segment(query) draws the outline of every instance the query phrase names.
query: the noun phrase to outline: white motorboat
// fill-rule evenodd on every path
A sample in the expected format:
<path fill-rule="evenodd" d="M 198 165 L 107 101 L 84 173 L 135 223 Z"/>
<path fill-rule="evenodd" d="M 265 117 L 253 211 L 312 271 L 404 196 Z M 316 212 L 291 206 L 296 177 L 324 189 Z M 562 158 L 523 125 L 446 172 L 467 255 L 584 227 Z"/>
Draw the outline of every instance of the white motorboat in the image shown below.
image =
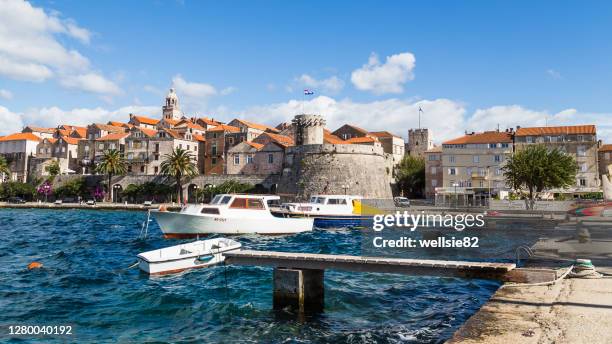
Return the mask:
<path fill-rule="evenodd" d="M 299 217 L 314 218 L 314 225 L 321 228 L 330 227 L 341 227 L 362 226 L 364 222 L 371 219 L 373 215 L 362 215 L 362 197 L 353 195 L 312 195 L 308 203 L 283 203 L 279 212 L 294 217 Z"/>
<path fill-rule="evenodd" d="M 270 206 L 279 203 L 280 197 L 268 195 L 221 194 L 214 197 L 210 204 L 196 204 L 183 207 L 180 212 L 172 212 L 160 210 L 151 210 L 151 215 L 155 218 L 166 238 L 175 238 L 196 237 L 200 235 L 216 233 L 221 234 L 246 234 L 250 233 L 265 234 L 291 234 L 313 230 L 313 218 L 293 218 L 280 215 L 276 216 L 271 213 Z"/>
<path fill-rule="evenodd" d="M 188 269 L 209 267 L 223 262 L 224 258 L 223 253 L 229 251 L 240 249 L 241 245 L 239 242 L 225 238 L 214 238 L 216 239 L 201 240 L 142 253 L 137 255 L 139 268 L 143 271 L 150 274 L 166 274 L 177 273 Z"/>

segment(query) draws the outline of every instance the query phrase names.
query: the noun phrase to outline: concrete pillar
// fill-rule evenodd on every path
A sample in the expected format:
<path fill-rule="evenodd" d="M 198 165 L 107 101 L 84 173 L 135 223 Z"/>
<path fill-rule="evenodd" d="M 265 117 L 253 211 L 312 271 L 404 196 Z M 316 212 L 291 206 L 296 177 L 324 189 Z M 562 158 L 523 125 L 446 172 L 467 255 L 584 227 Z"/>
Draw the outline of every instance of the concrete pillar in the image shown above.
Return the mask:
<path fill-rule="evenodd" d="M 293 311 L 301 313 L 319 313 L 323 311 L 324 305 L 324 270 L 304 269 L 297 269 L 275 268 L 273 272 L 273 309 L 278 310 L 289 307 Z"/>

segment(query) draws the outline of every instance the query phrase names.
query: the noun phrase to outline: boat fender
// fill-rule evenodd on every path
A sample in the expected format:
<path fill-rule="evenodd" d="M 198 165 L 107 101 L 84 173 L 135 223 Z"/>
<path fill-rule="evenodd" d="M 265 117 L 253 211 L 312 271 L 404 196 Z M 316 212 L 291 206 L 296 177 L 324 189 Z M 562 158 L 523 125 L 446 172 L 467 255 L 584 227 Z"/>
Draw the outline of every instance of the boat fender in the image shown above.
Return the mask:
<path fill-rule="evenodd" d="M 28 270 L 38 269 L 43 267 L 43 264 L 39 262 L 33 261 L 35 262 L 32 262 L 27 266 Z"/>

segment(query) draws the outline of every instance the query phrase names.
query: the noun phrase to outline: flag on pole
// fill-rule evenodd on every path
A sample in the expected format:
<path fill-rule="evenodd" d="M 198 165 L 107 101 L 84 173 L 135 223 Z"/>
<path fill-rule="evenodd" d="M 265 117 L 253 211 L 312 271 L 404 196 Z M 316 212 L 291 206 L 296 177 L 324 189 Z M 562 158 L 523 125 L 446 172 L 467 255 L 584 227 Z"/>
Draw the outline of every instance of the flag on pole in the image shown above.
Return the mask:
<path fill-rule="evenodd" d="M 304 89 L 304 95 L 313 95 L 314 93 L 314 91 L 309 89 Z"/>

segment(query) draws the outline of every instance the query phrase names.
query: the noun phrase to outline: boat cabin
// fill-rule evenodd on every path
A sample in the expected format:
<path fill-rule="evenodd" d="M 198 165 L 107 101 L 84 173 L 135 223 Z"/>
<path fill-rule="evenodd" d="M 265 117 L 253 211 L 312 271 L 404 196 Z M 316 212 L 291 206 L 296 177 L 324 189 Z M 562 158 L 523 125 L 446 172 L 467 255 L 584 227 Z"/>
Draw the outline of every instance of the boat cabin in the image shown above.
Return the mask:
<path fill-rule="evenodd" d="M 188 205 L 180 212 L 188 214 L 200 214 L 219 215 L 223 211 L 232 210 L 269 211 L 269 207 L 278 205 L 280 201 L 280 197 L 271 195 L 258 195 L 236 194 L 220 194 L 215 196 L 209 204 Z"/>

